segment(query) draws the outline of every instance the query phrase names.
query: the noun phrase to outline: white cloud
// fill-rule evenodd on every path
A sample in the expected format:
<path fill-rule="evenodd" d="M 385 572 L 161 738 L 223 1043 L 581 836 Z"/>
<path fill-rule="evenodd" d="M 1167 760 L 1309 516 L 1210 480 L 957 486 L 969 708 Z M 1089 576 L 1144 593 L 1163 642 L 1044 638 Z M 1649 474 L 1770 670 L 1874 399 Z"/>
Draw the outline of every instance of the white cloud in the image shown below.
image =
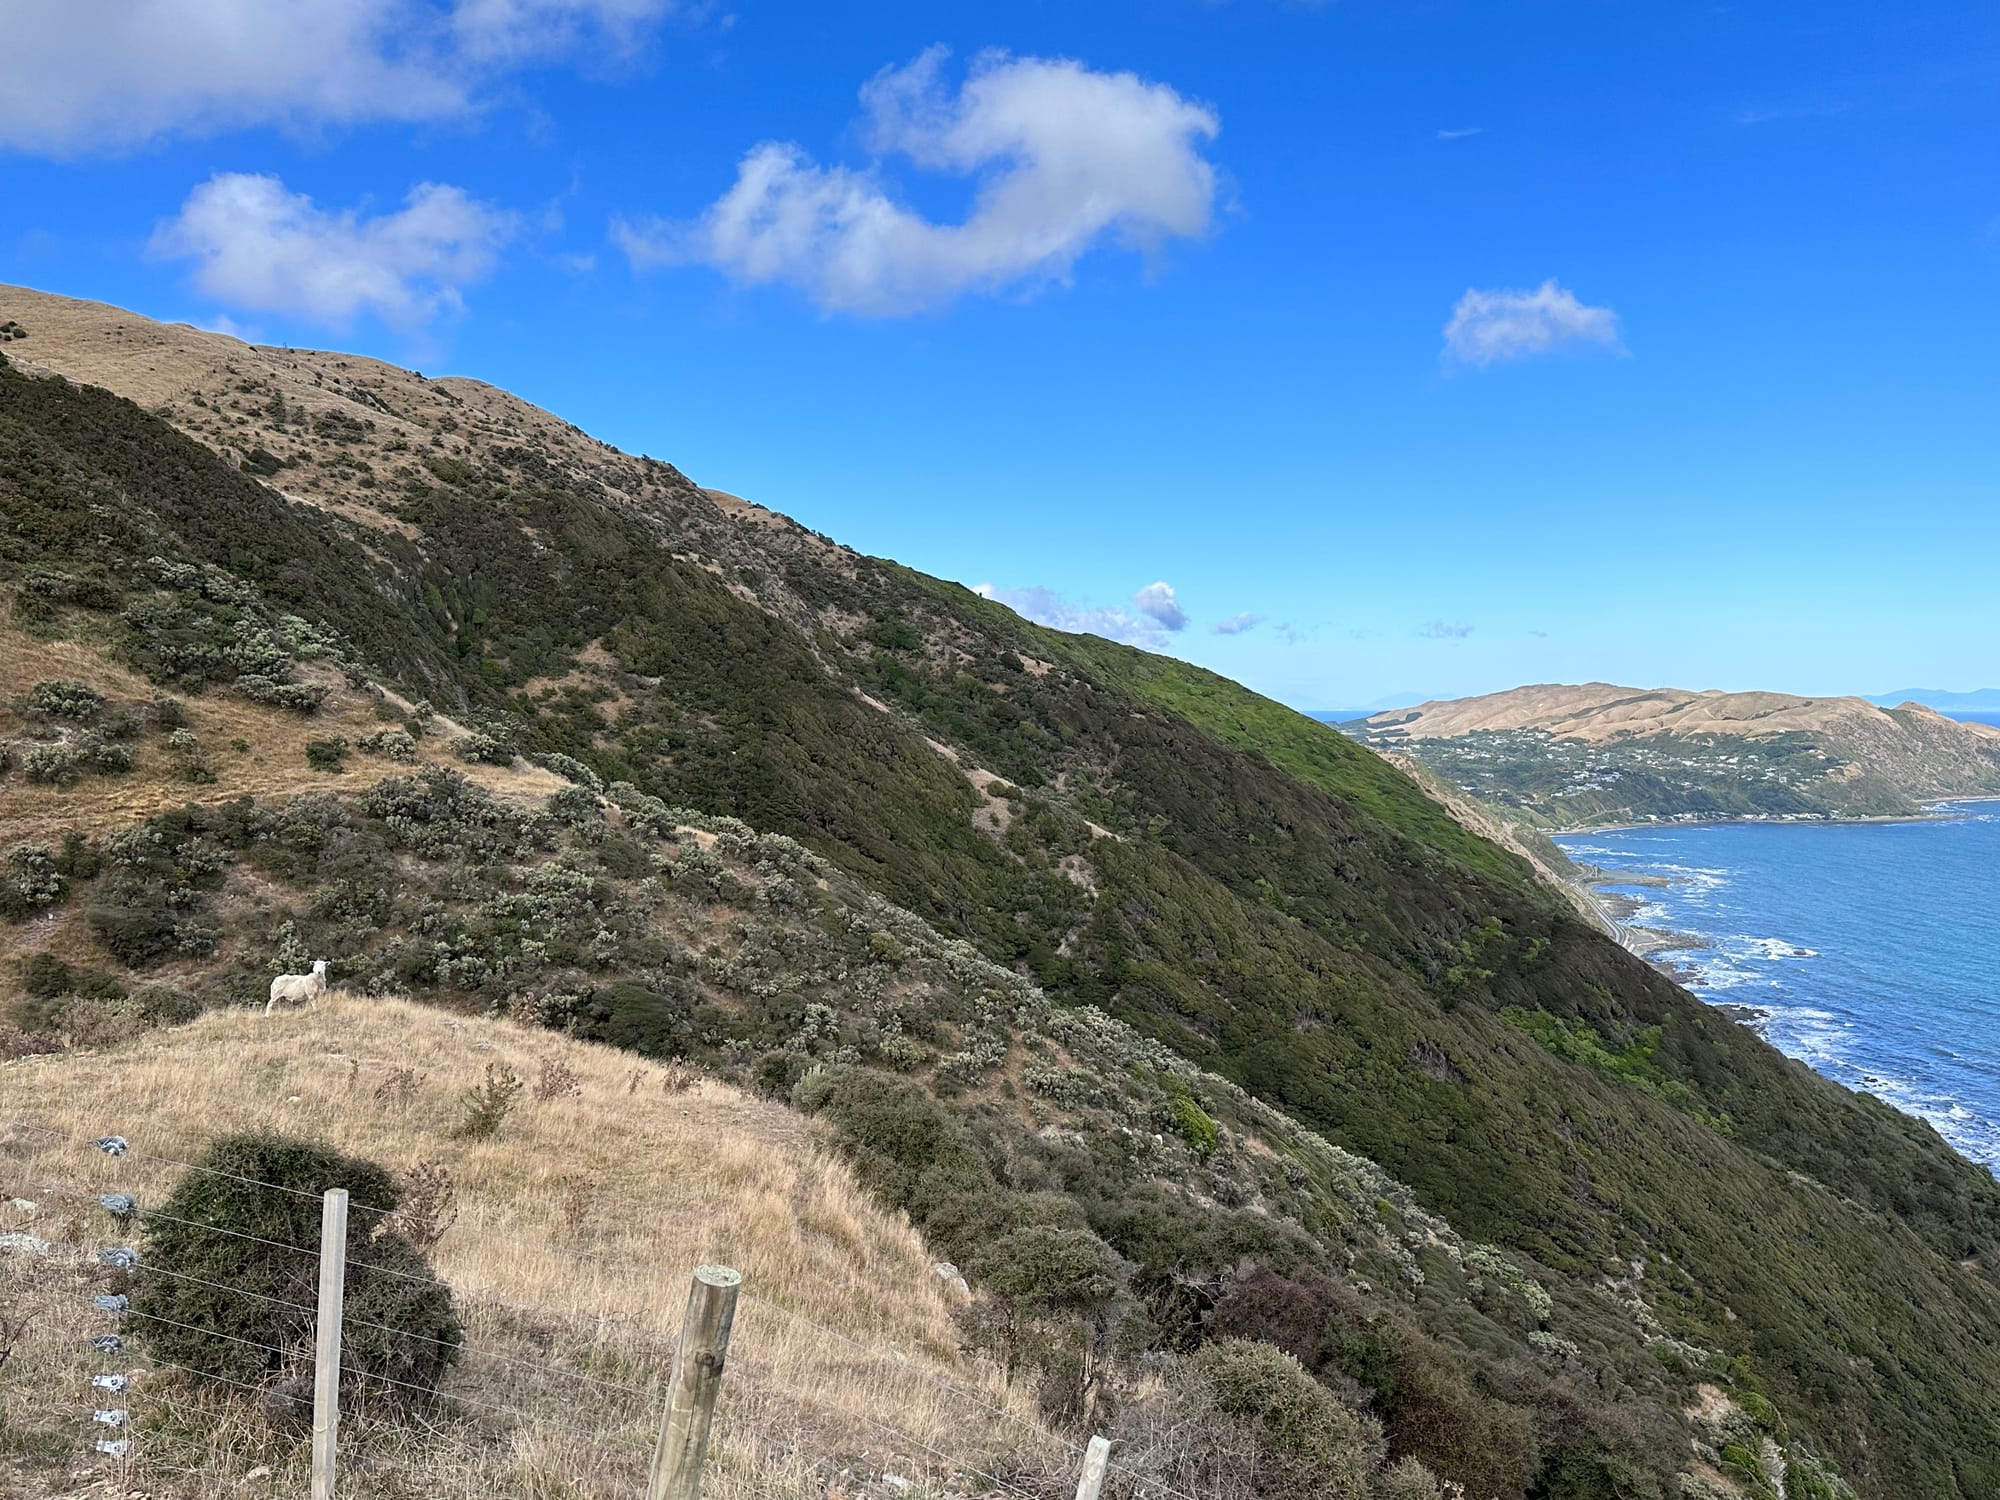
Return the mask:
<path fill-rule="evenodd" d="M 462 305 L 462 289 L 490 272 L 500 245 L 512 232 L 513 219 L 451 186 L 427 183 L 412 188 L 401 211 L 366 217 L 354 210 L 334 213 L 319 209 L 306 195 L 289 192 L 277 177 L 226 172 L 196 187 L 176 217 L 158 226 L 151 245 L 156 254 L 196 260 L 195 284 L 209 296 L 232 307 L 293 316 L 340 329 L 365 312 L 398 329 L 412 329 Z"/>
<path fill-rule="evenodd" d="M 1442 141 L 1452 141 L 1474 137 L 1484 133 L 1484 127 L 1455 128 L 1440 128 L 1435 133 L 1435 139 Z"/>
<path fill-rule="evenodd" d="M 1446 640 L 1465 639 L 1473 633 L 1474 627 L 1470 623 L 1460 622 L 1453 622 L 1437 619 L 1427 623 L 1416 632 L 1419 637 L 1427 639 Z"/>
<path fill-rule="evenodd" d="M 451 15 L 452 32 L 467 57 L 477 61 L 514 63 L 562 53 L 588 44 L 630 50 L 646 28 L 669 8 L 670 0 L 457 0 Z"/>
<path fill-rule="evenodd" d="M 6 63 L 0 70 L 0 148 L 54 154 L 137 145 L 163 134 L 272 124 L 298 129 L 363 122 L 432 120 L 474 110 L 478 89 L 507 67 L 569 53 L 629 45 L 644 24 L 666 12 L 672 0 L 191 0 L 0 0 Z"/>
<path fill-rule="evenodd" d="M 1244 612 L 1218 622 L 1212 627 L 1213 633 L 1220 635 L 1237 635 L 1250 631 L 1262 622 L 1264 617 L 1254 613 Z"/>
<path fill-rule="evenodd" d="M 1611 308 L 1586 305 L 1552 279 L 1533 290 L 1468 290 L 1459 301 L 1444 332 L 1446 356 L 1463 365 L 1482 366 L 1548 352 L 1570 345 L 1592 344 L 1616 348 L 1619 344 L 1618 317 Z"/>
<path fill-rule="evenodd" d="M 1216 190 L 1215 171 L 1200 149 L 1220 128 L 1214 111 L 1133 74 L 1096 72 L 1070 60 L 981 55 L 956 94 L 942 80 L 945 49 L 932 48 L 907 66 L 883 70 L 862 91 L 867 141 L 879 164 L 866 170 L 819 166 L 797 145 L 765 142 L 743 157 L 735 185 L 692 224 L 616 222 L 612 234 L 636 267 L 705 263 L 746 284 L 793 284 L 826 310 L 880 316 L 906 314 L 948 302 L 961 294 L 1064 281 L 1079 258 L 1107 238 L 1146 251 L 1169 238 L 1199 236 L 1209 227 Z M 961 222 L 937 222 L 897 201 L 879 175 L 880 158 L 899 154 L 919 168 L 977 180 L 974 204 Z"/>
<path fill-rule="evenodd" d="M 1179 604 L 1174 588 L 1166 581 L 1157 581 L 1138 590 L 1132 597 L 1132 603 L 1139 612 L 1170 632 L 1180 632 L 1188 624 L 1188 616 Z"/>
<path fill-rule="evenodd" d="M 224 314 L 219 313 L 197 322 L 194 326 L 203 330 L 235 338 L 246 343 L 257 343 L 260 337 L 259 331 L 253 326 L 242 324 Z"/>
<path fill-rule="evenodd" d="M 1117 607 L 1102 607 L 1076 603 L 1045 587 L 1000 588 L 988 582 L 973 586 L 973 592 L 1004 605 L 1033 622 L 1071 633 L 1088 633 L 1152 650 L 1164 649 L 1168 639 L 1160 624 L 1148 615 L 1135 615 Z"/>

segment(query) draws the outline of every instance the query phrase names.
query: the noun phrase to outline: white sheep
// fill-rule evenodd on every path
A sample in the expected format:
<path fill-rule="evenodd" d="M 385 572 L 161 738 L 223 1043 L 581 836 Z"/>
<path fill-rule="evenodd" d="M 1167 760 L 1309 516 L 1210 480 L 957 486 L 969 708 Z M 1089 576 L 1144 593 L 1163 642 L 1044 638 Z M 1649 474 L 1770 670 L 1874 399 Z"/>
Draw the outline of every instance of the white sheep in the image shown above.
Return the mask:
<path fill-rule="evenodd" d="M 280 1000 L 310 1004 L 327 990 L 326 960 L 315 960 L 308 975 L 279 975 L 271 983 L 265 1016 L 269 1017 Z"/>

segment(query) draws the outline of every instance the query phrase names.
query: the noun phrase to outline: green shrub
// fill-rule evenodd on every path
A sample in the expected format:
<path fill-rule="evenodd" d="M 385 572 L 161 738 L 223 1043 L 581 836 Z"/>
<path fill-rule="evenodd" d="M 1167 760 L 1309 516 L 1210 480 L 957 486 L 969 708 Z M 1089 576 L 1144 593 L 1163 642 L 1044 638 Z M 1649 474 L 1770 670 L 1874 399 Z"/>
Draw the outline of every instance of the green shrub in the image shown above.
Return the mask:
<path fill-rule="evenodd" d="M 881 649 L 891 651 L 912 651 L 921 645 L 922 639 L 916 630 L 905 621 L 896 619 L 878 620 L 867 632 L 868 640 Z"/>
<path fill-rule="evenodd" d="M 194 1019 L 202 1013 L 205 1007 L 197 997 L 171 988 L 153 987 L 138 992 L 135 998 L 141 1015 L 149 1024 L 166 1026 L 183 1024 Z"/>
<path fill-rule="evenodd" d="M 167 738 L 167 751 L 174 764 L 178 779 L 197 784 L 210 784 L 216 780 L 216 775 L 203 750 L 198 738 L 191 730 L 180 728 L 172 731 Z"/>
<path fill-rule="evenodd" d="M 308 764 L 315 770 L 337 774 L 343 772 L 348 743 L 344 736 L 337 735 L 324 738 L 307 740 L 305 747 L 305 753 Z"/>
<path fill-rule="evenodd" d="M 503 1064 L 493 1062 L 488 1064 L 482 1083 L 466 1091 L 459 1099 L 463 1117 L 450 1134 L 456 1139 L 478 1141 L 491 1139 L 514 1108 L 525 1085 L 522 1079 Z"/>
<path fill-rule="evenodd" d="M 558 822 L 577 827 L 603 822 L 602 805 L 598 796 L 583 785 L 571 785 L 559 789 L 546 799 L 545 810 Z"/>
<path fill-rule="evenodd" d="M 69 993 L 71 971 L 67 963 L 55 955 L 44 952 L 39 952 L 29 956 L 23 966 L 23 986 L 26 994 L 32 999 L 52 999 Z"/>
<path fill-rule="evenodd" d="M 1219 1140 L 1219 1132 L 1216 1123 L 1189 1094 L 1184 1092 L 1173 1095 L 1170 1106 L 1175 1128 L 1198 1157 L 1207 1158 L 1215 1149 Z"/>
<path fill-rule="evenodd" d="M 28 781 L 42 784 L 66 786 L 74 782 L 80 772 L 80 758 L 68 744 L 36 744 L 28 748 L 23 757 L 23 769 Z"/>
<path fill-rule="evenodd" d="M 59 866 L 58 856 L 48 844 L 24 843 L 13 846 L 6 854 L 4 877 L 0 877 L 0 917 L 18 921 L 61 902 L 68 893 L 68 882 Z"/>
<path fill-rule="evenodd" d="M 1405 1457 L 1384 1471 L 1377 1480 L 1373 1500 L 1445 1500 L 1445 1493 L 1439 1481 L 1417 1459 Z"/>
<path fill-rule="evenodd" d="M 73 743 L 76 756 L 81 764 L 92 770 L 107 774 L 122 773 L 131 769 L 134 757 L 129 746 L 94 732 L 84 732 Z"/>
<path fill-rule="evenodd" d="M 431 1265 L 384 1219 L 400 1202 L 400 1188 L 390 1171 L 318 1144 L 267 1133 L 222 1137 L 202 1154 L 147 1223 L 140 1264 L 166 1274 L 139 1274 L 131 1289 L 131 1331 L 152 1357 L 221 1380 L 257 1386 L 310 1383 L 322 1191 L 339 1186 L 350 1193 L 343 1348 L 344 1384 L 365 1387 L 372 1402 L 402 1402 L 434 1387 L 457 1360 L 462 1335 L 449 1289 L 434 1280 Z"/>
<path fill-rule="evenodd" d="M 605 784 L 602 778 L 586 764 L 570 756 L 558 753 L 547 753 L 532 757 L 536 763 L 579 786 L 601 795 L 605 790 Z"/>
<path fill-rule="evenodd" d="M 1394 1342 L 1394 1389 L 1386 1420 L 1391 1443 L 1397 1454 L 1415 1456 L 1440 1477 L 1464 1485 L 1468 1492 L 1501 1500 L 1521 1500 L 1538 1470 L 1538 1452 L 1530 1414 L 1478 1392 L 1467 1377 L 1462 1358 L 1413 1327 L 1404 1327 Z"/>
<path fill-rule="evenodd" d="M 920 1226 L 959 1200 L 992 1191 L 992 1175 L 965 1125 L 916 1082 L 865 1068 L 834 1069 L 817 1112 L 836 1127 L 862 1181 L 892 1207 L 904 1208 Z M 943 1246 L 949 1254 L 972 1248 L 945 1237 Z"/>
<path fill-rule="evenodd" d="M 468 762 L 507 766 L 511 765 L 516 754 L 514 745 L 508 739 L 486 731 L 475 730 L 463 736 L 453 743 L 452 750 L 457 757 Z"/>
<path fill-rule="evenodd" d="M 104 695 L 80 681 L 61 679 L 37 681 L 27 694 L 27 703 L 32 708 L 49 716 L 87 722 L 94 718 L 105 702 Z"/>
<path fill-rule="evenodd" d="M 324 701 L 328 691 L 325 686 L 293 683 L 261 673 L 237 675 L 233 684 L 238 692 L 254 701 L 288 709 L 303 714 L 311 714 L 317 711 Z"/>
<path fill-rule="evenodd" d="M 356 746 L 364 753 L 379 755 L 394 761 L 408 763 L 416 760 L 416 742 L 409 733 L 401 729 L 385 729 L 360 737 Z"/>
<path fill-rule="evenodd" d="M 426 766 L 411 776 L 387 779 L 370 788 L 362 800 L 362 811 L 384 821 L 394 842 L 428 858 L 481 859 L 514 854 L 537 833 L 530 822 L 499 802 L 463 774 L 445 767 Z"/>
<path fill-rule="evenodd" d="M 1370 1479 L 1386 1454 L 1379 1424 L 1345 1406 L 1291 1356 L 1270 1345 L 1233 1339 L 1205 1345 L 1190 1362 L 1219 1410 L 1253 1426 L 1263 1450 L 1261 1493 L 1275 1500 L 1332 1500 L 1369 1495 Z"/>
<path fill-rule="evenodd" d="M 96 938 L 128 968 L 140 968 L 178 949 L 180 915 L 163 899 L 150 899 L 142 896 L 123 903 L 105 903 L 91 906 L 86 919 Z"/>
<path fill-rule="evenodd" d="M 167 730 L 178 730 L 186 727 L 187 721 L 184 704 L 180 700 L 164 694 L 157 694 L 149 711 L 156 727 Z"/>
<path fill-rule="evenodd" d="M 1083 1314 L 1106 1306 L 1120 1289 L 1119 1259 L 1109 1246 L 1088 1230 L 1035 1226 L 1011 1231 L 980 1251 L 971 1264 L 983 1289 L 1026 1310 Z"/>
<path fill-rule="evenodd" d="M 102 858 L 82 832 L 71 828 L 63 834 L 62 848 L 56 859 L 56 869 L 70 880 L 91 880 L 101 871 Z"/>

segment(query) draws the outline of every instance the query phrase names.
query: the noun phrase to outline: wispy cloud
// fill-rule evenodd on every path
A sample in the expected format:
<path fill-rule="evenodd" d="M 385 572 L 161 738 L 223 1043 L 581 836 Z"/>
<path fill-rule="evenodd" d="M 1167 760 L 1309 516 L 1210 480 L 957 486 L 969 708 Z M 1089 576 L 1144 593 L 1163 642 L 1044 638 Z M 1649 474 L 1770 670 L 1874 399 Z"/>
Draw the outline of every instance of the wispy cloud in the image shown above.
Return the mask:
<path fill-rule="evenodd" d="M 1099 606 L 1073 601 L 1046 587 L 1000 588 L 988 582 L 974 585 L 973 592 L 1006 606 L 1029 620 L 1066 632 L 1091 634 L 1152 650 L 1163 650 L 1168 643 L 1168 631 L 1152 616 L 1111 606 Z"/>
<path fill-rule="evenodd" d="M 269 124 L 304 129 L 379 121 L 426 121 L 461 116 L 478 109 L 483 89 L 511 69 L 573 56 L 626 50 L 671 7 L 671 0 L 340 0 L 336 3 L 275 3 L 271 0 L 121 0 L 113 5 L 39 4 L 6 4 L 5 70 L 0 80 L 0 148 L 55 154 L 135 146 L 160 136 Z"/>
<path fill-rule="evenodd" d="M 1262 622 L 1264 617 L 1256 613 L 1244 612 L 1215 623 L 1212 628 L 1214 634 L 1229 636 L 1238 635 L 1252 630 Z"/>
<path fill-rule="evenodd" d="M 1167 631 L 1178 632 L 1184 629 L 1188 623 L 1188 616 L 1179 604 L 1174 587 L 1165 581 L 1157 581 L 1136 591 L 1132 598 L 1133 605 L 1141 614 L 1150 618 Z"/>
<path fill-rule="evenodd" d="M 1435 139 L 1442 141 L 1451 141 L 1469 138 L 1485 133 L 1485 127 L 1475 126 L 1466 128 L 1450 129 L 1438 129 L 1435 133 Z"/>
<path fill-rule="evenodd" d="M 1437 640 L 1455 640 L 1467 638 L 1474 632 L 1474 626 L 1469 623 L 1448 621 L 1441 619 L 1429 621 L 1415 632 L 1421 638 Z"/>
<path fill-rule="evenodd" d="M 1769 124 L 1831 117 L 1846 113 L 1852 106 L 1844 100 L 1803 104 L 1746 108 L 1736 113 L 1735 122 L 1738 126 L 1748 128 Z"/>
<path fill-rule="evenodd" d="M 487 274 L 514 228 L 514 218 L 449 185 L 426 183 L 411 189 L 400 211 L 367 216 L 355 209 L 329 213 L 271 176 L 224 172 L 195 188 L 174 218 L 159 225 L 151 241 L 154 254 L 195 261 L 194 281 L 202 292 L 231 308 L 292 316 L 340 330 L 365 313 L 398 330 L 411 330 L 463 305 L 462 290 Z"/>
<path fill-rule="evenodd" d="M 219 314 L 197 321 L 194 326 L 205 331 L 221 334 L 249 343 L 259 342 L 260 331 L 252 325 L 242 324 L 224 314 Z"/>
<path fill-rule="evenodd" d="M 981 55 L 956 93 L 944 83 L 945 49 L 934 47 L 906 66 L 883 70 L 862 91 L 867 136 L 876 163 L 865 170 L 819 165 L 796 144 L 764 143 L 743 158 L 735 185 L 693 223 L 616 221 L 611 234 L 637 269 L 696 263 L 712 266 L 742 284 L 787 284 L 801 289 L 824 310 L 871 316 L 905 315 L 945 304 L 962 295 L 1062 283 L 1083 254 L 1109 239 L 1147 251 L 1170 238 L 1199 236 L 1209 227 L 1216 190 L 1215 171 L 1201 150 L 1220 128 L 1214 111 L 1133 74 L 1097 72 L 1071 60 Z M 937 222 L 898 201 L 881 176 L 881 161 L 900 155 L 917 167 L 980 180 L 974 207 L 962 222 Z"/>
<path fill-rule="evenodd" d="M 1462 296 L 1444 330 L 1446 359 L 1464 366 L 1483 367 L 1583 344 L 1617 349 L 1620 342 L 1618 315 L 1609 307 L 1587 305 L 1551 278 L 1532 290 L 1469 290 Z"/>

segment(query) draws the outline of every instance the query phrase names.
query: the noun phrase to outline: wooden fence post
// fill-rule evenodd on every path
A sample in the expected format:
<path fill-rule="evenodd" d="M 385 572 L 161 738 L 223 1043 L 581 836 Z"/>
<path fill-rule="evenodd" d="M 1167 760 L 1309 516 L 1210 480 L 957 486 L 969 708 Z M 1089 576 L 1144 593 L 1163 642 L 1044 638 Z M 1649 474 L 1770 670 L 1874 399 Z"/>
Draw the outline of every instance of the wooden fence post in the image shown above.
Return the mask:
<path fill-rule="evenodd" d="M 1086 1452 L 1084 1465 L 1076 1493 L 1076 1500 L 1099 1500 L 1107 1472 L 1110 1441 L 1101 1435 L 1095 1435 L 1090 1439 Z"/>
<path fill-rule="evenodd" d="M 741 1277 L 736 1270 L 719 1266 L 702 1266 L 695 1269 L 669 1384 L 668 1398 L 650 1471 L 646 1500 L 698 1500 L 706 1447 L 724 1367 Z"/>
<path fill-rule="evenodd" d="M 314 1347 L 315 1369 L 310 1500 L 335 1500 L 337 1434 L 339 1409 L 348 1191 L 329 1188 L 323 1195 L 316 1334 Z"/>

